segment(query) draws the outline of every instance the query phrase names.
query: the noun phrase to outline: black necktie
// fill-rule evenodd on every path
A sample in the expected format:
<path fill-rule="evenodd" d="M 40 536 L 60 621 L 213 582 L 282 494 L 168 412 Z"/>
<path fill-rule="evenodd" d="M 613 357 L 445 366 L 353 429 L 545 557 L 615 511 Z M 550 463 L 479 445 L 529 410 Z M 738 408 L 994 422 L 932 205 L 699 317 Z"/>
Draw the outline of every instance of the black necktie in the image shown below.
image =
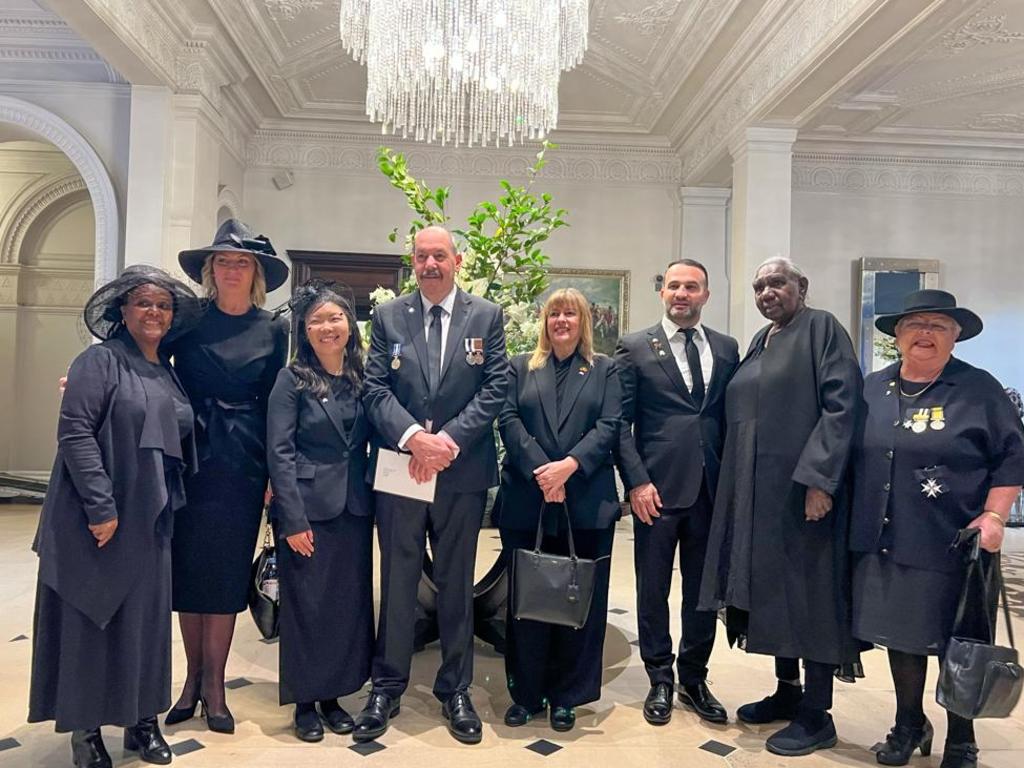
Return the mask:
<path fill-rule="evenodd" d="M 441 346 L 442 324 L 441 320 L 443 309 L 440 305 L 435 305 L 430 308 L 431 320 L 427 336 L 428 370 L 428 381 L 431 395 L 435 394 L 439 386 L 441 367 Z"/>
<path fill-rule="evenodd" d="M 703 376 L 700 354 L 694 341 L 695 328 L 681 329 L 685 336 L 685 353 L 692 380 L 690 393 L 698 408 L 702 406 L 705 394 L 705 384 Z"/>

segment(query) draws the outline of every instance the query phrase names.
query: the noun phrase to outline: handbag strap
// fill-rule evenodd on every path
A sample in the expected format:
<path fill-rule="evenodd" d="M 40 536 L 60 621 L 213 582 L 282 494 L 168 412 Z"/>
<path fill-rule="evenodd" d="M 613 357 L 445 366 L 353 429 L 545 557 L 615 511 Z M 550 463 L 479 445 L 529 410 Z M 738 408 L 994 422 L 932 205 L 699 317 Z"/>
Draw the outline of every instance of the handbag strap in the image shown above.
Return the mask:
<path fill-rule="evenodd" d="M 567 502 L 550 502 L 560 504 L 566 517 L 569 549 L 570 558 L 575 561 L 577 558 L 571 523 L 571 518 L 568 511 Z M 538 520 L 534 551 L 540 553 L 543 536 L 543 524 L 544 512 L 548 502 L 542 502 L 538 518 Z"/>
<path fill-rule="evenodd" d="M 965 545 L 969 547 L 967 573 L 958 604 L 953 626 L 953 635 L 956 636 L 960 633 L 969 600 L 972 579 L 976 579 L 979 583 L 985 620 L 989 633 L 987 641 L 990 645 L 995 643 L 997 627 L 990 616 L 988 583 L 985 578 L 980 557 L 980 536 L 974 528 L 960 532 L 954 546 Z M 1002 576 L 999 560 L 995 560 L 993 566 L 999 589 L 998 597 L 1007 628 L 1007 633 L 1011 648 L 1015 648 L 1015 642 L 1009 610 L 1005 582 Z"/>

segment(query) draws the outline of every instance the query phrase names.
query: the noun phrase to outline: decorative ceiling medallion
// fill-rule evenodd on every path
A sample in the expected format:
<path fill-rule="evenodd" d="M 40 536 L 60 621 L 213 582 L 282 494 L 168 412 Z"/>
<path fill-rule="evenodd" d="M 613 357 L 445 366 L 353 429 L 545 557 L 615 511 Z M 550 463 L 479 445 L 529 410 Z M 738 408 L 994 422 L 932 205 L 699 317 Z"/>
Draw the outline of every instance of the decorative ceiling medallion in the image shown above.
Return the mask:
<path fill-rule="evenodd" d="M 615 15 L 614 20 L 622 24 L 636 27 L 639 33 L 646 38 L 662 31 L 675 14 L 682 0 L 658 0 L 634 12 L 625 12 Z"/>
<path fill-rule="evenodd" d="M 994 43 L 1004 43 L 1024 41 L 1024 32 L 1012 32 L 1006 29 L 1006 14 L 992 16 L 972 18 L 961 28 L 947 32 L 943 39 L 942 45 L 949 53 L 956 54 L 975 47 L 987 45 Z"/>
<path fill-rule="evenodd" d="M 265 6 L 272 17 L 276 20 L 284 20 L 291 21 L 305 11 L 310 10 L 318 10 L 325 4 L 325 0 L 263 0 Z"/>
<path fill-rule="evenodd" d="M 983 113 L 968 121 L 968 127 L 977 130 L 985 130 L 1010 133 L 1024 133 L 1024 113 Z"/>

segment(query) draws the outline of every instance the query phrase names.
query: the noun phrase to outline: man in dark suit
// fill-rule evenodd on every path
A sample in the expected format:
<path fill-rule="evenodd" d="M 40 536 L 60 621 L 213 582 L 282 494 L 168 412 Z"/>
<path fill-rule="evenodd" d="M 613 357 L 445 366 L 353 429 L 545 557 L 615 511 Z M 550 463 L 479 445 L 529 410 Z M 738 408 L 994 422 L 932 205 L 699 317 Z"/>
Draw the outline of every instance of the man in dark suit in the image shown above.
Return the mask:
<path fill-rule="evenodd" d="M 701 310 L 709 298 L 707 270 L 698 262 L 686 258 L 668 265 L 661 293 L 666 315 L 653 327 L 621 338 L 615 353 L 623 389 L 623 425 L 619 448 L 620 475 L 627 489 L 634 516 L 634 555 L 637 580 L 638 628 L 641 654 L 651 685 L 643 710 L 648 723 L 659 725 L 670 721 L 673 703 L 674 661 L 678 670 L 679 701 L 709 722 L 727 722 L 726 711 L 706 686 L 707 666 L 714 642 L 716 614 L 697 611 L 701 577 L 724 440 L 724 405 L 726 385 L 738 364 L 737 341 L 700 324 Z M 677 549 L 682 577 L 682 635 L 677 656 L 673 658 L 668 602 Z"/>
<path fill-rule="evenodd" d="M 413 648 L 417 595 L 427 535 L 433 555 L 442 661 L 433 686 L 451 734 L 462 743 L 479 743 L 483 731 L 468 692 L 473 670 L 473 582 L 477 540 L 488 488 L 498 484 L 493 423 L 505 400 L 508 367 L 501 309 L 497 305 L 457 289 L 454 277 L 462 261 L 447 230 L 429 226 L 415 235 L 412 262 L 419 290 L 376 308 L 373 319 L 371 343 L 366 366 L 364 404 L 375 431 L 368 477 L 372 478 L 380 448 L 411 452 L 409 474 L 421 484 L 437 476 L 433 503 L 377 492 L 376 512 L 381 558 L 382 593 L 371 695 L 352 732 L 356 741 L 369 741 L 384 733 L 392 716 L 398 714 L 401 696 L 408 684 Z"/>

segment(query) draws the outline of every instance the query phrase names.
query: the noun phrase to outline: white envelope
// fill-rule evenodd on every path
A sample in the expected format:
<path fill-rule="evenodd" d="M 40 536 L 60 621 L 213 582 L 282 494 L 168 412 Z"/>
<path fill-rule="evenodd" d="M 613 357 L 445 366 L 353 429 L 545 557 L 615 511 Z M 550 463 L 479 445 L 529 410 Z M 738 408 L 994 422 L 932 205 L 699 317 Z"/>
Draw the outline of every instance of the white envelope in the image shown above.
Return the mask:
<path fill-rule="evenodd" d="M 411 454 L 397 452 L 381 448 L 378 452 L 376 468 L 374 479 L 374 490 L 430 503 L 434 501 L 437 475 L 435 474 L 427 483 L 417 483 L 409 474 L 409 463 L 412 458 Z"/>

